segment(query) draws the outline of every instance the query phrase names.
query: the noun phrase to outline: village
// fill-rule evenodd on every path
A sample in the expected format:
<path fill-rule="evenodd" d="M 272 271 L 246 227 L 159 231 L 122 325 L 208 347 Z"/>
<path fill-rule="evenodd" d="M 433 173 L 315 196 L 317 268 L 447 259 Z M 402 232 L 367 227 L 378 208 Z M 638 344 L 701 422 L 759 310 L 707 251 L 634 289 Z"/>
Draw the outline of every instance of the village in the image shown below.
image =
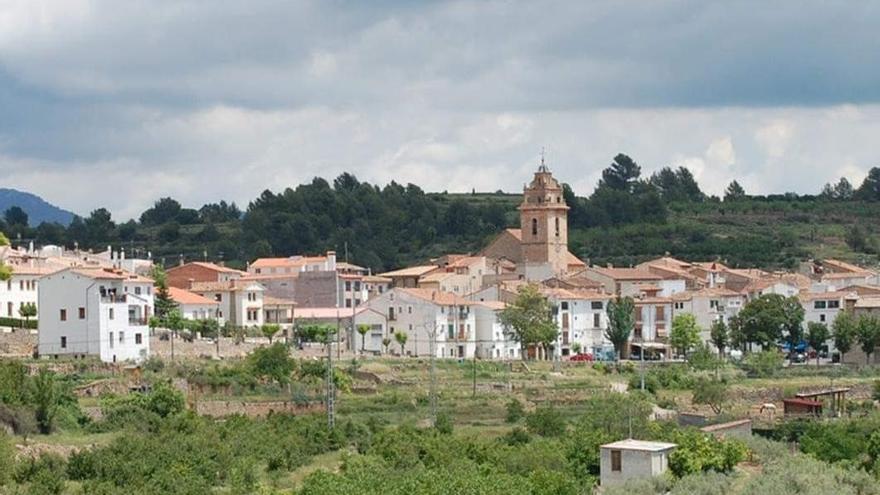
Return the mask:
<path fill-rule="evenodd" d="M 840 312 L 871 316 L 880 312 L 880 276 L 875 270 L 832 259 L 804 260 L 796 272 L 769 272 L 755 268 L 726 266 L 723 260 L 681 261 L 669 255 L 628 267 L 595 266 L 568 251 L 567 210 L 560 184 L 543 163 L 523 191 L 519 229 L 507 229 L 479 252 L 448 255 L 384 273 L 373 274 L 370 269 L 340 260 L 336 251 L 254 259 L 242 271 L 212 262 L 183 260 L 164 268 L 168 293 L 182 319 L 194 322 L 213 319 L 217 326 L 239 328 L 261 336 L 260 328 L 271 324 L 279 336 L 293 343 L 298 325 L 327 324 L 338 327 L 337 345 L 348 352 L 462 359 L 507 360 L 524 358 L 612 360 L 616 357 L 609 333 L 608 303 L 620 297 L 633 299 L 633 327 L 621 359 L 669 360 L 679 356 L 669 341 L 674 319 L 680 315 L 693 315 L 702 344 L 714 346 L 709 330 L 717 321 L 728 325 L 748 303 L 770 293 L 797 300 L 803 309 L 802 327 L 815 323 L 831 328 Z M 39 321 L 34 357 L 97 356 L 104 362 L 142 362 L 150 356 L 150 339 L 164 330 L 157 315 L 152 260 L 128 257 L 123 249 L 94 253 L 49 246 L 16 249 L 6 246 L 0 256 L 12 275 L 0 288 L 0 305 L 6 318 Z M 527 286 L 532 286 L 551 304 L 557 332 L 549 350 L 524 344 L 497 316 Z M 870 357 L 856 347 L 839 353 L 830 332 L 819 348 L 809 349 L 800 341 L 788 351 L 797 363 L 820 354 L 822 359 L 862 364 Z M 394 338 L 406 338 L 401 346 Z"/>
<path fill-rule="evenodd" d="M 159 266 L 149 257 L 133 258 L 121 248 L 96 253 L 53 246 L 2 247 L 2 260 L 10 275 L 0 288 L 2 358 L 21 361 L 39 377 L 47 369 L 72 377 L 80 424 L 102 425 L 118 414 L 113 397 L 154 397 L 170 383 L 188 410 L 205 418 L 270 418 L 278 413 L 324 421 L 331 430 L 341 421 L 417 422 L 423 426 L 490 435 L 557 437 L 580 417 L 627 414 L 627 422 L 585 442 L 575 441 L 568 456 L 591 450 L 596 457 L 580 468 L 589 481 L 576 482 L 577 492 L 631 490 L 634 482 L 695 473 L 682 465 L 696 438 L 711 438 L 724 461 L 695 470 L 742 474 L 743 452 L 767 448 L 754 437 L 781 438 L 792 424 L 860 420 L 873 409 L 872 377 L 880 334 L 871 327 L 880 308 L 880 279 L 876 270 L 833 259 L 804 260 L 796 272 L 729 266 L 722 260 L 684 261 L 668 255 L 628 267 L 595 266 L 569 252 L 567 210 L 560 184 L 543 162 L 523 190 L 519 229 L 507 228 L 478 252 L 451 254 L 380 274 L 340 259 L 336 251 L 254 259 L 240 270 L 216 262 L 180 259 L 174 266 Z M 24 433 L 23 453 L 78 452 L 76 447 L 27 442 L 26 422 L 12 412 L 0 416 L 10 433 Z M 316 466 L 297 468 L 278 486 L 299 487 L 313 470 L 339 467 L 340 457 L 330 449 Z M 531 338 L 530 328 L 549 326 L 548 337 Z M 661 433 L 663 424 L 674 424 L 692 433 Z M 781 324 L 766 336 L 745 334 Z M 503 433 L 524 417 L 527 427 Z"/>

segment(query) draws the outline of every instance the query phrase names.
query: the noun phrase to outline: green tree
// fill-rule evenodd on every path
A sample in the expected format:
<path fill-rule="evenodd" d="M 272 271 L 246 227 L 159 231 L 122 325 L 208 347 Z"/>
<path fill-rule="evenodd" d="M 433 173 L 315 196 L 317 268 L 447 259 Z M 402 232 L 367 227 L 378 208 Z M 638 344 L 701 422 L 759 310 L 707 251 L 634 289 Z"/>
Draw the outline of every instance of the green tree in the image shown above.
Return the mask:
<path fill-rule="evenodd" d="M 296 361 L 290 357 L 288 349 L 283 343 L 276 343 L 269 346 L 256 348 L 248 357 L 248 361 L 251 369 L 256 376 L 270 380 L 280 385 L 284 385 L 289 383 L 291 375 L 296 368 Z"/>
<path fill-rule="evenodd" d="M 366 324 L 357 324 L 356 329 L 361 338 L 361 354 L 364 354 L 365 352 L 366 335 L 371 329 L 370 325 Z"/>
<path fill-rule="evenodd" d="M 545 353 L 550 344 L 555 341 L 558 334 L 558 330 L 553 317 L 553 309 L 548 299 L 539 292 L 537 286 L 530 284 L 520 288 L 516 298 L 512 303 L 499 312 L 499 320 L 505 328 L 510 331 L 521 346 L 521 355 L 524 360 L 528 356 L 527 347 L 531 345 L 543 346 Z"/>
<path fill-rule="evenodd" d="M 718 351 L 719 357 L 723 359 L 725 350 L 730 344 L 730 335 L 727 326 L 722 319 L 714 321 L 710 329 L 710 341 Z"/>
<path fill-rule="evenodd" d="M 609 321 L 608 327 L 605 331 L 605 336 L 613 345 L 615 349 L 616 359 L 620 359 L 633 331 L 634 325 L 634 315 L 635 307 L 633 299 L 629 297 L 622 297 L 609 301 L 606 309 Z"/>
<path fill-rule="evenodd" d="M 816 354 L 816 363 L 819 367 L 819 352 L 829 338 L 831 336 L 827 326 L 823 323 L 815 322 L 809 322 L 807 326 L 807 331 L 805 337 L 808 344 Z"/>
<path fill-rule="evenodd" d="M 851 311 L 840 311 L 832 324 L 832 335 L 835 347 L 841 354 L 841 363 L 845 354 L 851 350 L 856 338 L 858 322 Z"/>
<path fill-rule="evenodd" d="M 261 332 L 264 337 L 268 338 L 270 346 L 272 345 L 274 336 L 280 331 L 280 326 L 277 324 L 263 324 L 260 328 Z"/>
<path fill-rule="evenodd" d="M 31 399 L 34 407 L 35 415 L 39 429 L 41 434 L 49 434 L 52 429 L 54 420 L 57 410 L 59 399 L 61 394 L 56 379 L 55 374 L 42 367 L 32 381 L 32 386 Z"/>
<path fill-rule="evenodd" d="M 855 192 L 855 198 L 864 201 L 875 201 L 880 200 L 880 168 L 876 167 L 872 167 L 861 185 Z"/>
<path fill-rule="evenodd" d="M 155 315 L 164 321 L 167 315 L 179 305 L 171 298 L 168 288 L 166 272 L 162 266 L 158 265 L 154 265 L 151 272 L 151 277 L 154 281 L 154 285 L 156 288 L 154 298 Z"/>
<path fill-rule="evenodd" d="M 177 308 L 173 309 L 165 315 L 164 323 L 167 329 L 171 331 L 175 336 L 184 328 L 185 324 L 182 314 Z"/>
<path fill-rule="evenodd" d="M 701 377 L 694 381 L 693 391 L 693 404 L 701 404 L 709 406 L 716 415 L 721 413 L 724 405 L 727 400 L 728 388 L 721 380 L 713 380 Z"/>
<path fill-rule="evenodd" d="M 540 405 L 531 413 L 527 415 L 525 422 L 527 428 L 531 433 L 546 437 L 558 437 L 565 433 L 567 426 L 565 418 L 561 412 L 551 405 Z"/>
<path fill-rule="evenodd" d="M 11 227 L 26 228 L 29 220 L 28 215 L 23 209 L 18 206 L 12 206 L 5 211 L 4 215 L 5 223 Z"/>
<path fill-rule="evenodd" d="M 631 192 L 641 173 L 641 168 L 633 159 L 622 153 L 615 156 L 611 165 L 602 172 L 602 178 L 599 184 L 599 188 L 606 187 L 615 190 Z"/>
<path fill-rule="evenodd" d="M 740 201 L 746 197 L 746 193 L 742 186 L 735 180 L 728 185 L 725 191 L 724 196 L 724 202 L 733 201 Z"/>
<path fill-rule="evenodd" d="M 511 423 L 516 423 L 525 416 L 525 410 L 522 403 L 515 397 L 510 399 L 506 405 L 506 422 Z"/>
<path fill-rule="evenodd" d="M 388 354 L 388 349 L 392 341 L 390 338 L 386 337 L 385 336 L 382 340 L 382 344 L 384 348 L 385 352 L 385 354 Z"/>
<path fill-rule="evenodd" d="M 688 313 L 683 313 L 675 316 L 672 322 L 672 326 L 670 334 L 670 344 L 683 355 L 687 355 L 694 347 L 700 343 L 700 330 L 697 325 L 695 315 Z"/>
<path fill-rule="evenodd" d="M 37 316 L 37 308 L 35 303 L 30 302 L 24 304 L 19 307 L 18 312 L 21 317 L 25 320 L 26 324 L 29 323 L 30 318 Z"/>
<path fill-rule="evenodd" d="M 873 316 L 865 315 L 861 315 L 858 321 L 856 329 L 856 337 L 861 349 L 866 355 L 866 364 L 870 364 L 872 355 L 875 349 L 880 343 L 880 320 Z"/>
<path fill-rule="evenodd" d="M 394 334 L 395 339 L 400 346 L 400 352 L 402 357 L 405 356 L 405 346 L 408 340 L 408 336 L 404 331 L 399 331 Z"/>
<path fill-rule="evenodd" d="M 796 297 L 787 298 L 777 294 L 766 294 L 750 301 L 743 307 L 738 316 L 746 342 L 760 345 L 765 349 L 774 346 L 784 338 L 796 344 L 800 341 L 801 326 L 804 311 Z"/>

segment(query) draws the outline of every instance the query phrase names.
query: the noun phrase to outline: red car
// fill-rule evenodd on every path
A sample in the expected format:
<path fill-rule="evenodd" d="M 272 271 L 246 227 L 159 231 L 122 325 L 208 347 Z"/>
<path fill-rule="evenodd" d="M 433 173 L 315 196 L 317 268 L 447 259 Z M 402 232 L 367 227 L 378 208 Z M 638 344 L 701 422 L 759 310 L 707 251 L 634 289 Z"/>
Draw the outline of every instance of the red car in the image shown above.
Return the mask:
<path fill-rule="evenodd" d="M 588 353 L 581 353 L 583 354 L 578 354 L 574 355 L 569 358 L 570 361 L 581 362 L 593 362 L 593 355 Z"/>

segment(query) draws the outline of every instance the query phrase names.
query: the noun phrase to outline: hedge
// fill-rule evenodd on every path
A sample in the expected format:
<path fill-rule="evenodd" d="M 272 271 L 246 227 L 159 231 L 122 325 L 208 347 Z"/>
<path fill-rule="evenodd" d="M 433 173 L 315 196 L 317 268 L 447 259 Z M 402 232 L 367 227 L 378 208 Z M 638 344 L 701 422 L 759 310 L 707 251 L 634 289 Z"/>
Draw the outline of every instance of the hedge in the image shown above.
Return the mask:
<path fill-rule="evenodd" d="M 18 318 L 4 317 L 0 317 L 0 327 L 23 328 L 34 329 L 38 329 L 38 322 L 35 318 L 28 321 Z"/>

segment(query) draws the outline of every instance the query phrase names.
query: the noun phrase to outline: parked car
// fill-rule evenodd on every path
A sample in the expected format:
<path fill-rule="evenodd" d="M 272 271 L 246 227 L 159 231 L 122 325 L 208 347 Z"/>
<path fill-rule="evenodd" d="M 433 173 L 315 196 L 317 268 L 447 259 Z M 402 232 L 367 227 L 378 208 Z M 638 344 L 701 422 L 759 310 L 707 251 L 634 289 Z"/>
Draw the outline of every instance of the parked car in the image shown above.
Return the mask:
<path fill-rule="evenodd" d="M 570 361 L 581 362 L 593 362 L 594 360 L 593 355 L 588 353 L 582 353 L 571 356 L 569 359 Z"/>
<path fill-rule="evenodd" d="M 803 363 L 805 362 L 807 358 L 805 353 L 801 352 L 792 352 L 789 357 L 792 363 Z"/>

